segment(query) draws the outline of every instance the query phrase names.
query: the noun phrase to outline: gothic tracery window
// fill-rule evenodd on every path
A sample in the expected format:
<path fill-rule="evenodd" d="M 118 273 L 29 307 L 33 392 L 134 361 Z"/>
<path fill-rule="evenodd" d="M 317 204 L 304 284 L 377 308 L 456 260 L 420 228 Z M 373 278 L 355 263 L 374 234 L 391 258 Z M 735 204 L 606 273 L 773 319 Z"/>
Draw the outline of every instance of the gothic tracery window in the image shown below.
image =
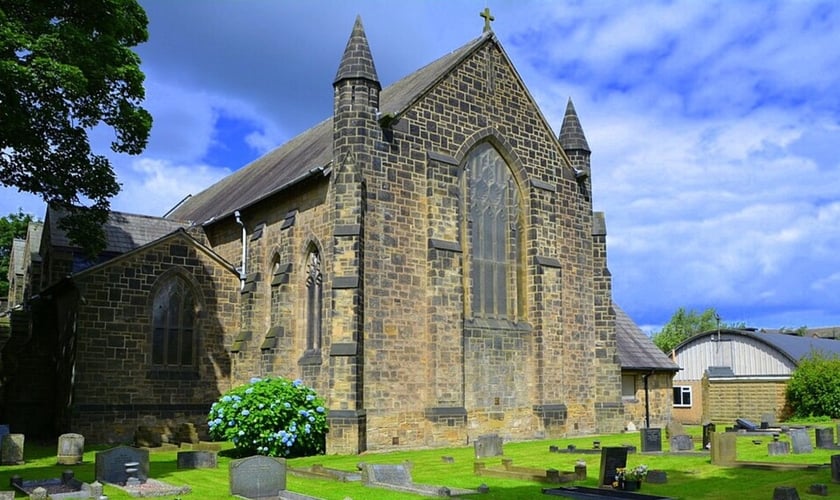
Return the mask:
<path fill-rule="evenodd" d="M 152 318 L 153 331 L 152 340 L 152 364 L 167 367 L 188 367 L 194 365 L 196 352 L 195 311 L 195 302 L 192 290 L 184 280 L 176 275 L 166 281 L 156 292 L 153 303 Z"/>
<path fill-rule="evenodd" d="M 306 274 L 306 347 L 308 351 L 318 350 L 321 346 L 322 304 L 323 292 L 323 281 L 320 256 L 316 248 L 312 248 L 309 253 L 307 259 Z"/>
<path fill-rule="evenodd" d="M 516 320 L 520 314 L 520 244 L 522 231 L 520 203 L 518 189 L 508 165 L 496 149 L 489 143 L 482 143 L 471 152 L 466 163 L 469 199 L 468 211 L 469 221 L 471 301 L 474 317 Z"/>

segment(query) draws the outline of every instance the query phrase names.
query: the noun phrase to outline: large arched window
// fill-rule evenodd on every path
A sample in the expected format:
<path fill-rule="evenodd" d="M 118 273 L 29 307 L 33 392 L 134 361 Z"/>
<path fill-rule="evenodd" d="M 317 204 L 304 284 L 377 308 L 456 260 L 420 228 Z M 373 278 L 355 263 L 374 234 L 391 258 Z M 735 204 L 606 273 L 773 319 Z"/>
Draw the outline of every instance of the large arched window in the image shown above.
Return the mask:
<path fill-rule="evenodd" d="M 153 327 L 152 346 L 152 363 L 157 366 L 170 367 L 186 367 L 195 365 L 196 349 L 196 334 L 195 330 L 196 314 L 195 300 L 191 288 L 183 278 L 176 275 L 167 278 L 165 282 L 156 290 L 153 301 L 152 320 Z"/>
<path fill-rule="evenodd" d="M 468 232 L 470 248 L 470 272 L 471 308 L 474 317 L 516 321 L 520 315 L 521 302 L 519 296 L 521 275 L 520 250 L 522 231 L 520 201 L 518 188 L 507 163 L 495 148 L 489 143 L 482 143 L 469 154 L 465 164 L 469 204 L 467 208 L 469 217 Z"/>
<path fill-rule="evenodd" d="M 317 248 L 311 247 L 307 256 L 306 277 L 306 347 L 307 351 L 314 351 L 320 349 L 321 345 L 322 306 L 323 298 L 323 281 L 320 256 Z"/>

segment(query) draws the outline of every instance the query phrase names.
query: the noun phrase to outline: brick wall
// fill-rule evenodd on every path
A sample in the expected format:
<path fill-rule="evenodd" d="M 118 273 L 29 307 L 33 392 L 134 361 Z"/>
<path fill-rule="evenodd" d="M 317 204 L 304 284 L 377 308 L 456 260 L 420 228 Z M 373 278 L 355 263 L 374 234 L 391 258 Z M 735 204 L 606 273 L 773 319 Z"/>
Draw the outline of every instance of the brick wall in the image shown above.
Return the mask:
<path fill-rule="evenodd" d="M 734 425 L 736 418 L 745 418 L 757 423 L 762 421 L 762 415 L 773 413 L 778 421 L 786 416 L 786 403 L 785 392 L 787 380 L 759 380 L 746 378 L 716 379 L 710 379 L 705 376 L 702 382 L 703 394 L 702 406 L 703 410 L 703 421 Z"/>

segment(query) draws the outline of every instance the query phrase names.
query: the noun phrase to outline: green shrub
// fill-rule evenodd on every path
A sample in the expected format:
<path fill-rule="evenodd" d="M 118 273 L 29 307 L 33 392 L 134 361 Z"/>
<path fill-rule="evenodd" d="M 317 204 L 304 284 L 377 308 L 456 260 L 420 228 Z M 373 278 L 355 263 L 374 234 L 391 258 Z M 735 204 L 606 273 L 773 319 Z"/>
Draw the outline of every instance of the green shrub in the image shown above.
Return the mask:
<path fill-rule="evenodd" d="M 208 415 L 209 434 L 214 440 L 231 440 L 238 451 L 247 454 L 259 454 L 271 456 L 296 457 L 323 454 L 325 450 L 325 439 L 328 428 L 324 401 L 310 388 L 305 386 L 300 380 L 290 381 L 284 378 L 253 378 L 251 383 L 232 389 L 213 404 Z"/>
<path fill-rule="evenodd" d="M 787 385 L 786 393 L 787 401 L 795 416 L 799 418 L 807 418 L 824 416 L 832 418 L 840 418 L 840 359 L 836 356 L 828 357 L 818 352 L 813 352 L 807 357 L 803 358 L 793 373 Z"/>

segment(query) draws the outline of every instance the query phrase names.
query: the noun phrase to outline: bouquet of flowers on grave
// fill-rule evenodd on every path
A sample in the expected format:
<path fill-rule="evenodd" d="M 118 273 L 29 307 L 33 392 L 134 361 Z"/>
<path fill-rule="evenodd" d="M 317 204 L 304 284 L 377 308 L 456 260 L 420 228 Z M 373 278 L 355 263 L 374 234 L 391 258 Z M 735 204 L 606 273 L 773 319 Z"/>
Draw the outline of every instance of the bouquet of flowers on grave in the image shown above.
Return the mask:
<path fill-rule="evenodd" d="M 626 468 L 616 468 L 616 478 L 615 483 L 622 483 L 626 481 L 642 481 L 648 473 L 648 467 L 643 464 L 630 469 Z"/>

